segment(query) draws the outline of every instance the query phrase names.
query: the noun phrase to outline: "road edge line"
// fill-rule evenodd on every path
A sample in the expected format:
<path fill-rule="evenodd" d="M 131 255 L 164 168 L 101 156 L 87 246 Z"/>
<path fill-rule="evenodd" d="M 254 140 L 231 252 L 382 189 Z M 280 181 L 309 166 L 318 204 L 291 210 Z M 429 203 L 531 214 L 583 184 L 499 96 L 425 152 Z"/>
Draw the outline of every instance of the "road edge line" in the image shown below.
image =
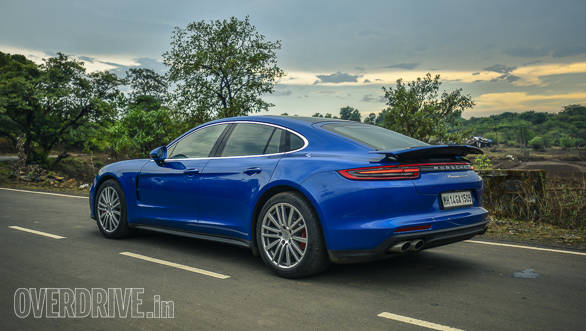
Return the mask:
<path fill-rule="evenodd" d="M 465 242 L 473 243 L 505 247 L 520 248 L 524 249 L 540 251 L 544 251 L 558 253 L 575 255 L 586 256 L 586 252 L 579 252 L 566 250 L 556 249 L 545 248 L 513 244 L 499 243 L 483 241 L 471 240 L 465 240 Z"/>
<path fill-rule="evenodd" d="M 415 325 L 426 328 L 435 330 L 444 331 L 463 331 L 463 330 L 443 325 L 413 318 L 386 312 L 381 313 L 376 316 L 380 317 L 409 324 Z"/>
<path fill-rule="evenodd" d="M 192 272 L 212 277 L 220 279 L 225 279 L 230 278 L 230 276 L 210 271 L 198 268 L 188 266 L 151 257 L 143 255 L 130 252 L 121 252 L 118 254 L 131 257 L 138 259 L 172 267 Z"/>
<path fill-rule="evenodd" d="M 38 194 L 56 196 L 65 197 L 83 199 L 89 199 L 87 198 L 89 197 L 64 194 L 47 192 L 36 191 L 17 189 L 0 187 L 0 190 L 12 191 L 17 192 L 31 193 Z"/>
<path fill-rule="evenodd" d="M 8 226 L 9 228 L 20 231 L 31 233 L 47 237 L 55 239 L 65 239 L 66 237 L 58 235 L 48 233 L 36 230 L 25 228 L 18 226 Z"/>

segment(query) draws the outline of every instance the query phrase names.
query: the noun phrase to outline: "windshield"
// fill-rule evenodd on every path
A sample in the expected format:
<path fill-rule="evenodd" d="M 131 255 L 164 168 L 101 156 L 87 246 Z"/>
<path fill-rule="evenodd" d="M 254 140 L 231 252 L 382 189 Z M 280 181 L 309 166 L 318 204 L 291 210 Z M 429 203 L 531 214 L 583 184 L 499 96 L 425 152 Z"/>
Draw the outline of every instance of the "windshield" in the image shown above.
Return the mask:
<path fill-rule="evenodd" d="M 323 125 L 322 128 L 332 132 L 336 133 L 360 143 L 379 150 L 385 150 L 389 149 L 393 150 L 402 149 L 406 149 L 421 146 L 426 146 L 428 144 L 413 138 L 401 134 L 378 126 L 358 123 L 345 123 L 335 123 Z"/>

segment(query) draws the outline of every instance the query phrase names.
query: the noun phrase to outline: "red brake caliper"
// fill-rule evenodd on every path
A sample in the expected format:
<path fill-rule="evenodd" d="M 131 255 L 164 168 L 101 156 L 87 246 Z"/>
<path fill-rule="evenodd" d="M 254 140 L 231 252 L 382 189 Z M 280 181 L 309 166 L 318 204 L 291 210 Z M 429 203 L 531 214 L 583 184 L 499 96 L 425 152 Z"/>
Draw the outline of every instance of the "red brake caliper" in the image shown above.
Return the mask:
<path fill-rule="evenodd" d="M 307 238 L 306 229 L 303 229 L 301 235 L 302 238 Z M 302 249 L 305 250 L 306 244 L 307 243 L 304 243 L 300 242 L 299 244 Z"/>

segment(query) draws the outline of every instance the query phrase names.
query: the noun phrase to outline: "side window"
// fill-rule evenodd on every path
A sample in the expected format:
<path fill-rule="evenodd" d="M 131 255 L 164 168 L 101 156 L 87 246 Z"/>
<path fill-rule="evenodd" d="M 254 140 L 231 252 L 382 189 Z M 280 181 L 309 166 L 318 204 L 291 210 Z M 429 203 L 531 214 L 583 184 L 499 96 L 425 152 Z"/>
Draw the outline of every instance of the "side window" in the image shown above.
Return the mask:
<path fill-rule="evenodd" d="M 289 151 L 296 150 L 302 148 L 304 144 L 304 142 L 301 138 L 294 134 L 290 133 L 289 132 L 290 138 L 290 140 Z"/>
<path fill-rule="evenodd" d="M 281 152 L 281 142 L 282 136 L 285 132 L 286 131 L 276 128 L 275 129 L 272 135 L 272 136 L 268 142 L 267 145 L 263 154 L 272 154 Z"/>
<path fill-rule="evenodd" d="M 235 156 L 258 155 L 265 154 L 265 149 L 272 141 L 272 137 L 275 130 L 278 130 L 271 126 L 259 124 L 243 123 L 236 125 L 229 137 L 223 149 L 221 156 Z"/>
<path fill-rule="evenodd" d="M 216 125 L 202 128 L 190 134 L 182 139 L 172 147 L 168 157 L 170 159 L 191 158 L 208 157 L 212 149 L 218 138 L 226 127 L 226 124 Z"/>

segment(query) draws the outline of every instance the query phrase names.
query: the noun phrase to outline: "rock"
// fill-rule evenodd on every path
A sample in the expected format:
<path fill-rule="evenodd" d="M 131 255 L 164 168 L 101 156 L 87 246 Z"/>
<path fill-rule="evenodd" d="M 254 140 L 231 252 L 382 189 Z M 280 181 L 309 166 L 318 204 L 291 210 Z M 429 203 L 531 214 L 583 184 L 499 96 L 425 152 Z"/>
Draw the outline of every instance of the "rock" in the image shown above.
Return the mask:
<path fill-rule="evenodd" d="M 89 184 L 85 183 L 80 185 L 79 184 L 79 189 L 85 189 L 89 187 Z"/>

